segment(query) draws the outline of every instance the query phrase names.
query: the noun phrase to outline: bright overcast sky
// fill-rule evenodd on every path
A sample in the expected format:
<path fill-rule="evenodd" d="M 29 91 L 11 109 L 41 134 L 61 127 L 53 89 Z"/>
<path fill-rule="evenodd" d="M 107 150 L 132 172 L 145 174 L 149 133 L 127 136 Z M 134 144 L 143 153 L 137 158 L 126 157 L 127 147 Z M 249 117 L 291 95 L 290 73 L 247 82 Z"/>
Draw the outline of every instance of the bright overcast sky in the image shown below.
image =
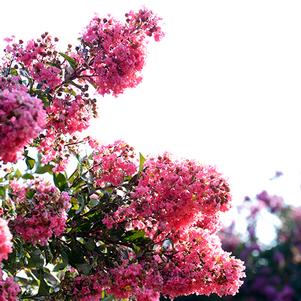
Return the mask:
<path fill-rule="evenodd" d="M 11 0 L 1 2 L 0 31 L 0 47 L 4 37 L 14 34 L 19 38 L 29 39 L 47 31 L 67 42 L 74 40 L 96 11 L 100 15 L 110 14 L 121 18 L 126 11 L 145 5 L 163 17 L 166 36 L 162 42 L 150 45 L 143 83 L 137 88 L 128 91 L 118 98 L 104 97 L 99 100 L 99 119 L 93 123 L 90 133 L 106 143 L 122 138 L 144 154 L 155 154 L 168 151 L 180 157 L 187 157 L 215 165 L 229 178 L 234 196 L 238 198 L 266 187 L 268 180 L 276 170 L 283 171 L 286 176 L 272 184 L 274 191 L 291 195 L 291 202 L 297 201 L 301 179 L 301 144 L 300 140 L 301 118 L 300 104 L 301 94 L 301 1 L 229 0 L 211 1 L 123 0 L 42 1 L 38 0 L 15 1 Z"/>

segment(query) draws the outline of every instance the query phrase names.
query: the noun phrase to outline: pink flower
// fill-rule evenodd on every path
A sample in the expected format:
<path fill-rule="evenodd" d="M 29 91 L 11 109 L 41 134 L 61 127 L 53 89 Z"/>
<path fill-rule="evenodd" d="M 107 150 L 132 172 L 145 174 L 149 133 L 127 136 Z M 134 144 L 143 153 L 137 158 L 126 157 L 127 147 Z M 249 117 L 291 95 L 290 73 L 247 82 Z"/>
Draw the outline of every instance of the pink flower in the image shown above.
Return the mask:
<path fill-rule="evenodd" d="M 12 241 L 12 236 L 9 229 L 6 221 L 1 218 L 0 219 L 0 263 L 3 259 L 7 259 L 10 252 L 12 252 L 12 244 L 11 239 Z"/>
<path fill-rule="evenodd" d="M 158 231 L 164 234 L 181 229 L 184 229 L 193 224 L 196 223 L 203 228 L 208 229 L 214 232 L 218 227 L 219 220 L 216 214 L 221 211 L 229 210 L 231 198 L 228 185 L 218 172 L 213 167 L 203 166 L 196 163 L 197 162 L 187 160 L 182 162 L 174 161 L 166 154 L 155 159 L 148 160 L 145 165 L 145 169 L 140 178 L 137 186 L 135 190 L 132 194 L 132 202 L 129 206 L 121 207 L 115 214 L 116 222 L 136 220 L 143 221 L 146 226 L 144 229 L 151 238 Z"/>
<path fill-rule="evenodd" d="M 97 301 L 101 299 L 102 297 L 102 292 L 104 288 L 102 284 L 99 280 L 100 278 L 96 275 L 84 276 L 86 275 L 82 275 L 77 277 L 74 279 L 74 285 L 73 294 L 76 298 L 76 300 L 81 301 Z"/>
<path fill-rule="evenodd" d="M 0 301 L 17 301 L 18 299 L 18 295 L 21 291 L 21 290 L 18 284 L 14 282 L 14 281 L 12 277 L 8 277 L 4 279 L 2 270 L 0 268 Z"/>
<path fill-rule="evenodd" d="M 123 182 L 125 177 L 133 175 L 137 171 L 137 167 L 135 157 L 134 149 L 127 144 L 122 141 L 117 141 L 112 144 L 99 146 L 94 149 L 92 154 L 93 160 L 93 168 L 92 172 L 94 176 L 96 184 L 101 186 L 107 184 L 105 183 L 110 183 L 115 186 L 119 185 Z"/>
<path fill-rule="evenodd" d="M 14 162 L 17 160 L 18 154 L 27 144 L 31 142 L 34 137 L 35 139 L 45 126 L 45 121 L 46 115 L 41 100 L 36 98 L 32 97 L 21 89 L 14 89 L 11 91 L 5 90 L 0 93 L 0 159 L 6 162 Z"/>
<path fill-rule="evenodd" d="M 221 248 L 221 244 L 219 239 L 216 234 L 209 234 L 206 230 L 194 228 L 192 228 L 185 232 L 181 232 L 170 239 L 173 241 L 173 251 L 167 253 L 168 259 L 162 267 L 161 274 L 163 278 L 163 283 L 162 293 L 172 298 L 182 295 L 198 294 L 203 295 L 208 295 L 214 293 L 220 296 L 225 295 L 235 295 L 242 283 L 241 279 L 245 276 L 244 271 L 244 267 L 241 261 L 230 256 L 230 253 L 224 252 Z"/>
<path fill-rule="evenodd" d="M 98 92 L 102 95 L 111 93 L 115 96 L 122 93 L 127 88 L 132 88 L 141 82 L 142 78 L 140 74 L 145 62 L 145 37 L 153 35 L 155 40 L 159 41 L 163 35 L 161 29 L 158 25 L 160 19 L 149 10 L 145 9 L 137 13 L 131 12 L 127 14 L 126 24 L 122 24 L 111 17 L 101 19 L 96 16 L 89 24 L 83 34 L 82 39 L 83 48 L 79 53 L 89 66 L 89 70 L 87 70 L 85 74 L 97 87 Z M 90 52 L 87 54 L 87 48 Z"/>
<path fill-rule="evenodd" d="M 37 180 L 27 183 L 30 185 L 27 187 L 33 191 L 33 195 L 31 199 L 25 198 L 16 197 L 14 201 L 15 201 L 17 209 L 17 217 L 12 223 L 15 232 L 23 238 L 27 242 L 34 244 L 46 245 L 52 236 L 59 236 L 64 232 L 66 224 L 67 216 L 66 212 L 70 207 L 70 196 L 65 192 L 61 192 L 55 187 L 46 182 Z"/>
<path fill-rule="evenodd" d="M 55 43 L 52 38 L 48 33 L 40 35 L 42 37 L 36 40 L 29 40 L 25 46 L 22 40 L 18 43 L 15 43 L 14 40 L 11 40 L 6 48 L 6 52 L 10 53 L 18 63 L 25 67 L 28 74 L 31 77 L 36 81 L 40 88 L 53 90 L 57 86 L 62 83 L 62 73 L 61 68 L 58 63 L 58 53 L 55 49 Z"/>
<path fill-rule="evenodd" d="M 91 103 L 91 99 L 86 99 L 82 96 L 78 95 L 74 97 L 68 94 L 61 98 L 53 98 L 51 105 L 47 108 L 48 120 L 47 127 L 55 129 L 56 133 L 71 134 L 77 132 L 81 132 L 89 126 L 89 121 L 92 115 Z"/>

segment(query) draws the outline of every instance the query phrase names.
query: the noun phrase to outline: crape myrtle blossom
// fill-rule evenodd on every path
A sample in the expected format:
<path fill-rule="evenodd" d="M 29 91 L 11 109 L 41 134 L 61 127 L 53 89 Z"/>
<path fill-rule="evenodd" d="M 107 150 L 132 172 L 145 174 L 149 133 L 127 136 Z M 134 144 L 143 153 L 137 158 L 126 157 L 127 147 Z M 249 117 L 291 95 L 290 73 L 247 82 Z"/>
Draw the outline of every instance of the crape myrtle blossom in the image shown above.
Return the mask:
<path fill-rule="evenodd" d="M 22 39 L 16 42 L 14 37 L 6 41 L 10 43 L 7 44 L 5 51 L 9 59 L 13 59 L 24 67 L 22 73 L 25 77 L 30 78 L 30 77 L 38 83 L 40 88 L 53 90 L 58 85 L 62 82 L 62 71 L 59 65 L 59 54 L 56 48 L 57 38 L 53 39 L 48 33 L 43 33 L 41 37 L 35 40 L 33 39 L 25 43 Z"/>
<path fill-rule="evenodd" d="M 163 278 L 163 284 L 162 293 L 173 298 L 182 295 L 198 294 L 199 295 L 208 295 L 214 293 L 219 296 L 228 295 L 235 295 L 242 283 L 241 278 L 245 277 L 243 263 L 226 252 L 222 250 L 219 236 L 210 234 L 206 230 L 192 227 L 185 231 L 180 231 L 170 239 L 173 245 L 172 249 L 163 256 L 162 261 L 164 262 L 161 274 Z M 172 260 L 165 260 L 171 255 Z"/>
<path fill-rule="evenodd" d="M 12 38 L 7 40 L 4 63 L 0 71 L 1 76 L 0 87 L 12 87 L 16 84 L 22 85 L 31 96 L 35 96 L 43 100 L 47 115 L 45 130 L 39 144 L 39 150 L 49 161 L 44 163 L 52 163 L 59 166 L 53 170 L 60 173 L 68 162 L 68 158 L 59 147 L 53 147 L 50 157 L 48 146 L 43 141 L 49 137 L 53 145 L 68 145 L 69 141 L 64 140 L 64 135 L 74 135 L 88 128 L 91 117 L 96 117 L 96 100 L 89 91 L 93 86 L 100 95 L 111 93 L 116 96 L 122 93 L 128 88 L 134 88 L 142 79 L 141 73 L 145 62 L 147 38 L 153 37 L 156 42 L 164 36 L 159 24 L 161 19 L 147 9 L 142 9 L 138 12 L 129 12 L 124 23 L 120 22 L 109 16 L 102 19 L 95 16 L 81 35 L 79 44 L 75 49 L 69 44 L 66 53 L 58 52 L 57 47 L 58 38 L 54 38 L 47 32 L 43 33 L 40 37 L 26 42 Z"/>
<path fill-rule="evenodd" d="M 109 16 L 106 18 L 95 17 L 87 27 L 82 36 L 82 46 L 78 49 L 79 53 L 90 67 L 84 72 L 85 76 L 89 78 L 97 88 L 98 93 L 103 95 L 111 93 L 116 96 L 124 92 L 126 88 L 137 86 L 142 80 L 141 73 L 143 67 L 144 67 L 146 51 L 145 46 L 146 41 L 145 38 L 153 36 L 155 41 L 159 41 L 163 36 L 159 23 L 160 19 L 149 10 L 145 9 L 141 9 L 138 13 L 132 11 L 126 14 L 126 24 L 122 23 Z"/>
<path fill-rule="evenodd" d="M 115 267 L 104 270 L 89 276 L 79 276 L 74 279 L 72 294 L 82 300 L 97 300 L 103 290 L 119 299 L 130 298 L 137 300 L 153 300 L 159 301 L 161 292 L 164 296 L 172 298 L 182 295 L 196 294 L 207 295 L 214 293 L 220 296 L 225 295 L 235 295 L 242 282 L 241 280 L 244 276 L 244 267 L 241 261 L 236 259 L 226 252 L 222 250 L 219 238 L 215 235 L 213 236 L 205 230 L 197 228 L 192 228 L 184 232 L 179 232 L 173 236 L 173 246 L 167 250 L 166 248 L 157 248 L 157 253 L 150 255 L 146 254 L 139 259 L 134 257 L 132 262 L 125 260 Z"/>
<path fill-rule="evenodd" d="M 11 91 L 7 90 L 0 91 L 0 159 L 4 162 L 16 162 L 20 153 L 25 146 L 31 142 L 33 138 L 36 138 L 40 132 L 44 129 L 46 121 L 46 114 L 40 99 L 32 97 L 21 89 L 12 89 Z"/>
<path fill-rule="evenodd" d="M 4 277 L 3 271 L 0 268 L 0 301 L 16 301 L 18 300 L 17 297 L 21 290 L 18 284 L 14 282 L 14 281 L 13 277 Z"/>
<path fill-rule="evenodd" d="M 94 301 L 101 300 L 103 289 L 103 287 L 98 278 L 96 275 L 88 276 L 84 275 L 80 275 L 75 278 L 73 283 L 74 287 L 73 292 L 72 290 L 73 298 L 75 298 L 79 301 Z"/>
<path fill-rule="evenodd" d="M 130 264 L 125 261 L 118 267 L 109 269 L 106 273 L 101 271 L 94 275 L 86 276 L 82 275 L 75 278 L 72 284 L 73 288 L 71 286 L 72 295 L 80 301 L 99 301 L 104 290 L 109 294 L 114 295 L 117 299 L 134 298 L 138 301 L 148 301 L 152 300 L 154 301 L 159 300 L 160 294 L 160 289 L 162 285 L 162 278 L 159 273 L 152 268 L 151 269 L 142 263 L 134 263 Z M 154 266 L 158 265 L 153 261 Z"/>
<path fill-rule="evenodd" d="M 137 186 L 131 196 L 133 200 L 131 204 L 120 208 L 114 215 L 114 217 L 106 217 L 105 222 L 116 218 L 116 223 L 125 221 L 132 222 L 132 227 L 138 227 L 143 229 L 153 238 L 157 232 L 166 234 L 175 230 L 184 229 L 194 223 L 198 222 L 205 229 L 212 230 L 219 221 L 217 217 L 220 211 L 227 211 L 230 207 L 230 202 L 231 198 L 228 185 L 218 172 L 213 167 L 200 165 L 193 161 L 187 160 L 182 162 L 178 161 L 173 161 L 168 154 L 165 154 L 157 158 L 153 158 L 147 161 Z"/>
<path fill-rule="evenodd" d="M 51 105 L 48 107 L 46 109 L 48 116 L 48 123 L 47 125 L 49 129 L 54 129 L 56 132 L 64 134 L 71 134 L 82 131 L 88 127 L 90 118 L 93 113 L 92 106 L 96 103 L 88 98 L 85 98 L 84 95 L 80 95 L 74 96 L 68 94 L 63 96 L 54 98 Z"/>
<path fill-rule="evenodd" d="M 11 239 L 12 241 L 12 236 L 9 229 L 6 221 L 0 217 L 0 263 L 3 259 L 7 259 L 8 258 L 8 254 L 11 253 L 12 249 L 12 244 Z"/>
<path fill-rule="evenodd" d="M 169 155 L 165 154 L 156 158 L 149 159 L 146 163 L 137 184 L 127 203 L 119 208 L 111 215 L 106 215 L 102 222 L 109 228 L 117 228 L 124 224 L 128 230 L 135 229 L 143 230 L 153 243 L 153 249 L 156 254 L 153 259 L 156 263 L 159 279 L 159 289 L 148 286 L 144 287 L 147 291 L 161 292 L 166 296 L 173 298 L 182 295 L 187 295 L 195 293 L 205 295 L 215 293 L 219 295 L 234 295 L 242 283 L 241 279 L 244 275 L 244 267 L 241 261 L 234 258 L 222 250 L 220 240 L 216 233 L 219 228 L 219 213 L 228 210 L 230 206 L 230 197 L 228 184 L 213 167 L 200 165 L 193 161 L 173 161 Z M 131 296 L 139 296 L 132 292 L 135 285 L 126 284 L 130 287 L 125 295 L 114 292 L 113 288 L 108 289 L 116 296 L 122 298 L 127 298 Z M 147 264 L 140 270 L 147 271 Z M 125 274 L 120 271 L 120 277 Z M 156 266 L 148 262 L 151 267 Z"/>
<path fill-rule="evenodd" d="M 22 287 L 21 299 L 37 299 L 95 301 L 111 295 L 115 298 L 142 301 L 158 301 L 162 295 L 172 298 L 193 293 L 200 294 L 235 295 L 240 287 L 244 273 L 242 262 L 223 250 L 217 232 L 220 228 L 220 215 L 230 208 L 231 197 L 227 181 L 213 167 L 201 165 L 192 160 L 175 161 L 167 154 L 145 160 L 141 154 L 139 162 L 133 147 L 120 140 L 108 145 L 101 145 L 89 137 L 81 137 L 80 133 L 88 128 L 91 118 L 97 115 L 95 94 L 117 96 L 129 88 L 136 87 L 142 80 L 141 73 L 146 61 L 146 46 L 151 37 L 158 42 L 164 36 L 160 26 L 161 19 L 146 8 L 135 12 L 131 11 L 125 15 L 125 22 L 118 21 L 109 15 L 105 18 L 94 17 L 82 33 L 76 48 L 69 44 L 65 53 L 57 50 L 58 38 L 52 38 L 47 32 L 27 42 L 9 38 L 0 72 L 0 161 L 15 162 L 23 149 L 26 170 L 17 167 L 5 168 L 4 175 L 0 179 L 0 201 L 3 208 L 3 215 L 13 235 L 13 241 L 4 219 L 0 219 L 0 244 L 2 268 L 8 275 L 14 275 L 16 280 Z M 19 291 L 10 278 L 3 278 L 0 292 L 5 300 L 15 300 Z M 15 245 L 12 256 L 6 256 L 11 250 L 11 239 Z M 70 157 L 75 166 L 66 169 Z"/>
<path fill-rule="evenodd" d="M 92 157 L 93 161 L 92 166 L 92 173 L 95 180 L 96 185 L 102 186 L 109 183 L 115 186 L 121 185 L 125 178 L 126 177 L 131 176 L 137 172 L 137 162 L 136 155 L 133 148 L 126 143 L 120 140 L 108 145 L 99 145 L 90 139 L 89 144 L 95 148 L 93 148 Z"/>
<path fill-rule="evenodd" d="M 28 182 L 23 186 L 11 185 L 12 189 L 12 196 L 15 203 L 17 215 L 15 220 L 11 221 L 11 227 L 17 235 L 21 236 L 25 241 L 33 244 L 46 245 L 48 241 L 52 236 L 60 236 L 65 229 L 67 216 L 67 212 L 70 207 L 70 197 L 67 192 L 61 192 L 53 185 L 40 179 L 36 179 Z"/>

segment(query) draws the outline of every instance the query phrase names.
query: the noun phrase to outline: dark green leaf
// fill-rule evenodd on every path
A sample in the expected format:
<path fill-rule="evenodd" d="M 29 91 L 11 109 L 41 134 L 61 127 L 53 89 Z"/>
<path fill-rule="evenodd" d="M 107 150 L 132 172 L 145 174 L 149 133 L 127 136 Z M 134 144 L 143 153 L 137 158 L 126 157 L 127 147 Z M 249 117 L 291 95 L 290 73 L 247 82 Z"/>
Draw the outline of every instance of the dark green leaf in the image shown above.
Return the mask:
<path fill-rule="evenodd" d="M 45 259 L 42 253 L 39 249 L 37 249 L 32 252 L 31 251 L 30 258 L 28 260 L 28 265 L 29 267 L 33 267 L 42 268 L 43 267 L 45 263 Z"/>
<path fill-rule="evenodd" d="M 69 263 L 68 256 L 65 251 L 64 252 L 62 249 L 61 254 L 62 261 L 54 267 L 53 271 L 58 272 L 56 271 L 64 270 L 65 268 L 68 264 Z"/>
<path fill-rule="evenodd" d="M 91 270 L 91 268 L 92 268 L 90 264 L 85 263 L 83 264 L 79 264 L 78 263 L 77 268 L 79 272 L 84 274 L 87 275 L 88 275 Z"/>
<path fill-rule="evenodd" d="M 67 182 L 65 175 L 61 173 L 57 174 L 53 174 L 53 179 L 56 186 L 62 191 L 66 189 L 68 185 Z"/>
<path fill-rule="evenodd" d="M 67 252 L 68 257 L 68 261 L 72 266 L 77 268 L 78 265 L 86 263 L 85 259 L 84 259 L 86 254 L 86 250 L 84 250 L 81 246 L 79 242 L 73 241 L 71 245 L 71 249 Z"/>
<path fill-rule="evenodd" d="M 77 199 L 78 201 L 79 207 L 77 211 L 76 212 L 77 214 L 81 212 L 84 208 L 86 204 L 86 200 L 84 196 L 81 194 L 79 194 Z"/>
<path fill-rule="evenodd" d="M 85 246 L 89 251 L 93 251 L 96 247 L 96 245 L 93 239 L 91 238 L 90 238 L 85 242 Z"/>
<path fill-rule="evenodd" d="M 79 172 L 78 167 L 71 175 L 68 179 L 68 182 L 72 184 L 77 177 L 79 176 Z"/>
<path fill-rule="evenodd" d="M 69 56 L 64 53 L 60 52 L 59 54 L 67 61 L 68 61 L 69 65 L 74 69 L 76 69 L 77 65 L 77 61 L 73 58 Z"/>
<path fill-rule="evenodd" d="M 35 190 L 31 189 L 28 189 L 26 193 L 26 198 L 28 199 L 32 199 L 35 193 Z"/>
<path fill-rule="evenodd" d="M 40 281 L 39 289 L 38 291 L 38 295 L 40 295 L 44 296 L 49 295 L 49 292 L 50 288 L 48 284 L 46 283 L 44 273 L 42 269 L 40 272 L 39 270 L 39 277 L 38 277 Z"/>

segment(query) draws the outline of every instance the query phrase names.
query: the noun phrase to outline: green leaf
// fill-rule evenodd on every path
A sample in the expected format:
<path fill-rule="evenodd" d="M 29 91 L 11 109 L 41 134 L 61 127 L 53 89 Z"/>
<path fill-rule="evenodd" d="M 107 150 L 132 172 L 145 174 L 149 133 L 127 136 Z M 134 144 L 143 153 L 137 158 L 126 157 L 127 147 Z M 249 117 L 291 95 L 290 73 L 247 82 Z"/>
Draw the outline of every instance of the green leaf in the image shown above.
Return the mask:
<path fill-rule="evenodd" d="M 77 268 L 79 272 L 84 274 L 87 275 L 88 275 L 92 268 L 90 264 L 86 263 L 82 263 L 84 264 L 79 264 L 78 263 Z"/>
<path fill-rule="evenodd" d="M 26 198 L 28 199 L 32 199 L 35 193 L 35 190 L 31 189 L 28 189 L 26 193 Z"/>
<path fill-rule="evenodd" d="M 78 167 L 70 176 L 68 179 L 68 182 L 72 184 L 77 177 L 79 176 L 79 172 Z"/>
<path fill-rule="evenodd" d="M 39 249 L 35 249 L 30 255 L 30 258 L 28 260 L 28 265 L 29 267 L 33 267 L 42 268 L 46 262 L 44 257 L 40 250 Z"/>
<path fill-rule="evenodd" d="M 39 277 L 38 277 L 40 281 L 39 289 L 38 291 L 38 295 L 40 295 L 44 296 L 49 295 L 50 286 L 46 283 L 45 278 L 45 274 L 43 270 L 40 270 L 39 273 Z"/>
<path fill-rule="evenodd" d="M 85 241 L 85 247 L 90 251 L 91 251 L 95 250 L 96 246 L 96 245 L 93 239 L 91 238 L 89 238 L 89 239 Z"/>
<path fill-rule="evenodd" d="M 44 278 L 47 285 L 51 287 L 57 287 L 59 285 L 60 281 L 56 276 L 52 274 L 50 270 L 48 268 L 44 267 L 43 269 L 44 273 Z"/>
<path fill-rule="evenodd" d="M 1 186 L 0 187 L 0 197 L 5 197 L 6 193 L 4 192 L 6 192 L 5 187 Z"/>
<path fill-rule="evenodd" d="M 86 200 L 84 196 L 85 195 L 79 194 L 78 193 L 77 202 L 78 200 L 79 207 L 76 212 L 77 214 L 81 212 L 84 208 L 86 204 Z"/>
<path fill-rule="evenodd" d="M 140 238 L 141 238 L 145 237 L 145 233 L 144 230 L 140 230 L 136 231 L 130 231 L 126 233 L 126 237 L 123 239 L 126 241 L 134 241 Z"/>
<path fill-rule="evenodd" d="M 65 175 L 61 173 L 57 174 L 53 174 L 53 179 L 56 186 L 62 191 L 66 189 L 68 185 L 67 182 Z"/>
<path fill-rule="evenodd" d="M 59 69 L 61 69 L 61 67 L 59 63 L 53 62 L 47 62 L 44 64 L 55 67 Z"/>
<path fill-rule="evenodd" d="M 103 298 L 102 301 L 113 301 L 114 300 L 114 296 L 110 295 L 108 296 Z"/>
<path fill-rule="evenodd" d="M 68 256 L 64 250 L 63 251 L 62 249 L 61 254 L 62 261 L 54 267 L 53 271 L 56 272 L 62 270 L 64 270 L 68 264 L 69 263 Z"/>
<path fill-rule="evenodd" d="M 145 160 L 145 158 L 140 152 L 139 155 L 139 173 L 141 173 L 142 172 Z"/>
<path fill-rule="evenodd" d="M 18 72 L 15 68 L 11 68 L 10 70 L 10 74 L 14 76 L 18 76 Z"/>
<path fill-rule="evenodd" d="M 87 263 L 86 262 L 85 259 L 86 254 L 86 250 L 81 246 L 79 242 L 75 241 L 72 241 L 71 245 L 71 249 L 66 252 L 68 256 L 68 261 L 70 265 L 77 268 L 78 265 Z"/>
<path fill-rule="evenodd" d="M 48 164 L 46 165 L 40 166 L 36 169 L 35 173 L 42 174 L 47 173 L 51 174 L 53 173 L 52 170 L 54 167 L 54 165 Z"/>
<path fill-rule="evenodd" d="M 15 172 L 14 177 L 19 178 L 23 175 L 22 174 L 20 170 L 18 168 Z"/>
<path fill-rule="evenodd" d="M 25 161 L 28 169 L 31 169 L 29 170 L 33 169 L 33 168 L 35 164 L 35 160 L 32 158 L 27 156 Z"/>
<path fill-rule="evenodd" d="M 23 175 L 22 178 L 25 179 L 34 179 L 34 176 L 31 174 L 27 173 Z"/>
<path fill-rule="evenodd" d="M 60 52 L 59 54 L 67 61 L 68 61 L 69 65 L 74 69 L 76 69 L 77 65 L 77 61 L 73 58 L 69 56 L 64 53 Z"/>
<path fill-rule="evenodd" d="M 94 207 L 98 205 L 99 204 L 99 200 L 97 199 L 91 199 L 88 204 L 90 207 Z"/>
<path fill-rule="evenodd" d="M 39 83 L 36 88 L 38 89 L 38 90 L 42 88 L 42 84 L 40 83 Z"/>

